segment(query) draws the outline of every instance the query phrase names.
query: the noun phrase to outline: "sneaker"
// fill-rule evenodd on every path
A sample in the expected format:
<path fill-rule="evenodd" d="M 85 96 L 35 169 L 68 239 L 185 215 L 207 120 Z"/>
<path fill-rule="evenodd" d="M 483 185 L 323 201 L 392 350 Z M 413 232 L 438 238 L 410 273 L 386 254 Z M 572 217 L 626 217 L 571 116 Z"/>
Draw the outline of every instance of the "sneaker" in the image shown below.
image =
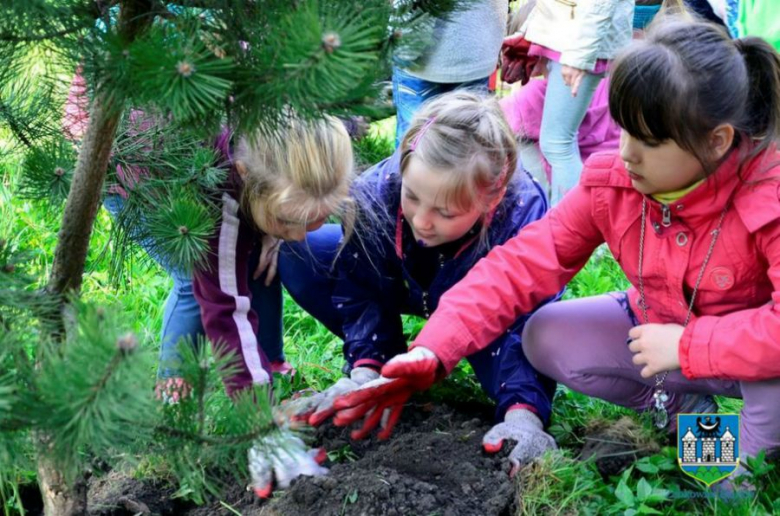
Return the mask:
<path fill-rule="evenodd" d="M 285 360 L 280 360 L 276 361 L 272 361 L 270 365 L 272 373 L 277 373 L 283 375 L 288 375 L 291 377 L 295 376 L 296 372 L 292 365 Z"/>
<path fill-rule="evenodd" d="M 171 405 L 177 404 L 183 399 L 192 394 L 190 385 L 185 382 L 183 378 L 179 377 L 172 377 L 168 378 L 162 378 L 158 380 L 155 389 L 155 397 L 164 404 Z"/>

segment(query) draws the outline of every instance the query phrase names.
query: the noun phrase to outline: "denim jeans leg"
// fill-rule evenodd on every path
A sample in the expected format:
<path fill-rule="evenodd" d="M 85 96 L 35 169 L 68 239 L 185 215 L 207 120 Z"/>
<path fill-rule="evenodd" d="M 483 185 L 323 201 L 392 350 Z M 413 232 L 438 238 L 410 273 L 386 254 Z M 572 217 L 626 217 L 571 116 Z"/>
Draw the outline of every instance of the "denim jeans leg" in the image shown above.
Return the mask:
<path fill-rule="evenodd" d="M 160 340 L 160 352 L 157 376 L 162 379 L 178 376 L 181 359 L 178 349 L 178 345 L 196 345 L 200 336 L 205 334 L 202 324 L 199 306 L 194 296 L 191 276 L 186 274 L 171 267 L 155 253 L 149 242 L 141 240 L 136 240 L 139 245 L 166 271 L 173 281 L 173 286 L 164 305 L 162 326 Z M 105 197 L 103 205 L 115 220 L 124 208 L 125 201 L 121 196 L 113 194 Z"/>
<path fill-rule="evenodd" d="M 163 323 L 161 331 L 159 362 L 157 377 L 161 379 L 180 376 L 180 369 L 181 359 L 180 346 L 196 346 L 200 337 L 205 335 L 200 312 L 200 308 L 194 295 L 191 276 L 173 272 L 169 272 L 173 281 L 173 286 L 166 301 L 163 314 Z"/>
<path fill-rule="evenodd" d="M 489 77 L 461 83 L 436 83 L 415 77 L 398 68 L 393 68 L 393 99 L 396 109 L 396 148 L 398 147 L 412 120 L 419 107 L 426 101 L 438 95 L 457 89 L 465 89 L 481 94 L 487 94 Z"/>
<path fill-rule="evenodd" d="M 578 183 L 583 166 L 578 143 L 578 132 L 594 93 L 603 76 L 586 73 L 582 80 L 576 97 L 572 96 L 570 87 L 563 82 L 562 65 L 551 60 L 548 64 L 549 73 L 540 132 L 540 145 L 542 153 L 552 168 L 551 187 L 551 205 L 557 204 L 565 194 Z"/>

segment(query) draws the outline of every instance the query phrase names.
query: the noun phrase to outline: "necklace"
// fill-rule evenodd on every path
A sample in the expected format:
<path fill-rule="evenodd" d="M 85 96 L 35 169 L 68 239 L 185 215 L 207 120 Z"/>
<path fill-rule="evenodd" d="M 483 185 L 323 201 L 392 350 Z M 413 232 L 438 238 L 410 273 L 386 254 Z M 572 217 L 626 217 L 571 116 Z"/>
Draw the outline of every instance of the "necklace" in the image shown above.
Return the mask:
<path fill-rule="evenodd" d="M 654 402 L 654 411 L 653 418 L 655 426 L 659 428 L 665 428 L 668 423 L 668 413 L 665 405 L 670 397 L 664 388 L 664 383 L 669 371 L 660 374 L 656 374 L 653 398 Z M 720 233 L 723 221 L 730 204 L 728 201 L 721 214 L 716 227 L 711 233 L 711 240 L 710 245 L 697 277 L 691 297 L 683 326 L 687 326 L 692 315 L 695 299 L 709 261 Z M 644 325 L 649 323 L 643 277 L 643 263 L 646 219 L 647 213 L 647 199 L 643 197 L 640 235 L 638 273 L 640 301 Z"/>

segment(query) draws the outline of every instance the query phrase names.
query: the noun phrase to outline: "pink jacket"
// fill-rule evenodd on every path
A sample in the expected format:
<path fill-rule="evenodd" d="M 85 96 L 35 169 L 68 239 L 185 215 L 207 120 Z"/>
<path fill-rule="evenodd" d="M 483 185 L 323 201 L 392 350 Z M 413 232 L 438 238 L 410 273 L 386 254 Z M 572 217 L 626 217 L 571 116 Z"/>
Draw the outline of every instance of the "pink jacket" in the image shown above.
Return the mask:
<path fill-rule="evenodd" d="M 780 377 L 780 185 L 780 151 L 766 151 L 742 167 L 741 180 L 737 173 L 737 151 L 732 154 L 705 183 L 668 207 L 648 198 L 648 224 L 645 237 L 644 276 L 649 322 L 683 324 L 690 295 L 711 242 L 711 234 L 727 201 L 732 197 L 732 205 L 726 213 L 720 235 L 697 294 L 693 316 L 682 337 L 678 350 L 683 374 L 690 379 L 707 378 L 758 380 Z M 514 238 L 489 253 L 467 276 L 442 297 L 439 307 L 413 344 L 429 348 L 440 358 L 449 373 L 461 358 L 486 347 L 520 315 L 529 312 L 545 298 L 560 290 L 585 265 L 595 248 L 605 241 L 632 285 L 628 295 L 634 312 L 641 316 L 637 286 L 642 195 L 633 188 L 617 152 L 594 155 L 587 163 L 580 182 L 546 217 L 526 227 Z M 665 208 L 672 222 L 667 228 L 661 224 Z M 560 344 L 576 346 L 576 342 Z"/>

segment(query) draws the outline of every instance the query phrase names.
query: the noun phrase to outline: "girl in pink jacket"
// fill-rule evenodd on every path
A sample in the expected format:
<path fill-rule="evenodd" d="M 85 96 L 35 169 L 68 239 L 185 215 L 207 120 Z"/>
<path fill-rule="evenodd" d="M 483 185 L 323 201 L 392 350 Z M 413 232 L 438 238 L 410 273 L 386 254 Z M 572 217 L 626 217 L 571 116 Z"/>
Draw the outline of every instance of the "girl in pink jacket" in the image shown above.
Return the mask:
<path fill-rule="evenodd" d="M 629 291 L 545 305 L 530 320 L 523 335 L 524 351 L 537 370 L 572 389 L 639 411 L 652 410 L 657 425 L 666 426 L 673 416 L 707 394 L 742 398 L 741 456 L 780 450 L 780 265 L 780 152 L 776 149 L 780 133 L 780 56 L 764 41 L 755 37 L 731 41 L 720 28 L 703 22 L 670 20 L 650 30 L 646 40 L 636 41 L 616 60 L 610 86 L 610 112 L 622 128 L 620 151 L 592 156 L 579 183 L 545 218 L 524 228 L 515 238 L 490 252 L 460 283 L 447 292 L 410 351 L 385 364 L 380 379 L 336 403 L 338 421 L 346 425 L 372 408 L 394 407 L 392 424 L 407 396 L 449 373 L 461 358 L 482 349 L 514 321 L 571 280 L 599 245 L 606 242 L 631 284 Z M 378 424 L 377 416 L 366 423 Z"/>

